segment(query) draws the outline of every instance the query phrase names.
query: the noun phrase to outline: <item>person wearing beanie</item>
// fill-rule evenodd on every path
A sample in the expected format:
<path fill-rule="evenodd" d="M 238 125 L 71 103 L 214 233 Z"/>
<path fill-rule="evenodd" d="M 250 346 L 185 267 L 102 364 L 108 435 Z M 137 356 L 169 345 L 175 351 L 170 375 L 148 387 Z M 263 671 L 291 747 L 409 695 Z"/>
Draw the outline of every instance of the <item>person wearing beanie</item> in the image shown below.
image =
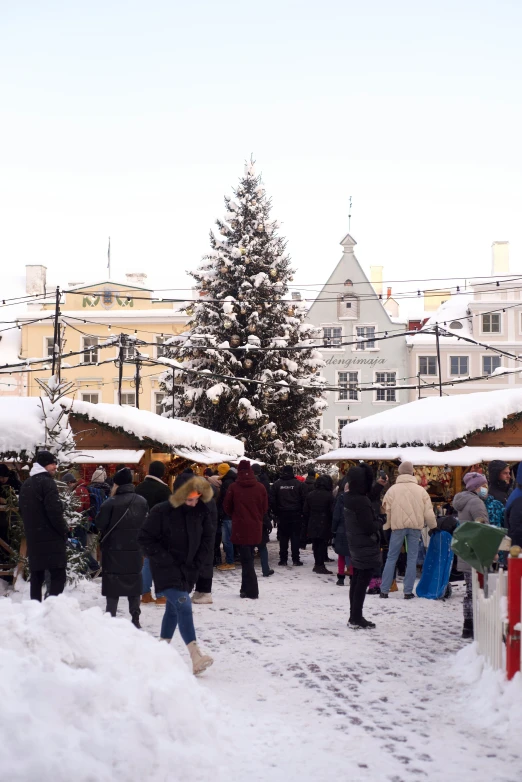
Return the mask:
<path fill-rule="evenodd" d="M 488 512 L 485 502 L 488 495 L 488 482 L 486 476 L 481 473 L 473 471 L 464 475 L 463 479 L 465 490 L 455 495 L 452 504 L 458 516 L 459 523 L 466 521 L 471 521 L 489 524 Z M 457 569 L 464 574 L 466 590 L 463 602 L 463 638 L 473 638 L 473 615 L 471 567 L 459 557 L 457 561 Z"/>
<path fill-rule="evenodd" d="M 273 512 L 277 519 L 280 548 L 280 555 L 279 566 L 286 566 L 288 562 L 288 546 L 290 542 L 293 565 L 298 566 L 304 565 L 300 559 L 300 547 L 303 522 L 303 511 L 306 492 L 305 485 L 295 478 L 293 466 L 286 464 L 281 471 L 281 477 L 273 484 Z"/>
<path fill-rule="evenodd" d="M 314 565 L 313 572 L 318 574 L 331 575 L 332 571 L 328 570 L 325 565 L 327 557 L 328 542 L 332 535 L 332 524 L 335 501 L 333 494 L 333 483 L 331 477 L 323 474 L 319 476 L 315 482 L 315 488 L 305 498 L 303 515 L 307 525 L 307 535 L 312 542 L 314 557 Z"/>
<path fill-rule="evenodd" d="M 149 511 L 156 505 L 169 499 L 171 493 L 169 488 L 164 481 L 166 467 L 163 462 L 157 460 L 151 462 L 148 469 L 148 474 L 142 482 L 138 484 L 135 490 L 137 494 L 145 498 L 148 504 Z M 142 573 L 142 591 L 141 602 L 146 604 L 150 603 L 154 603 L 159 606 L 166 604 L 166 598 L 162 595 L 157 594 L 155 599 L 152 595 L 152 575 L 148 557 L 144 557 Z"/>
<path fill-rule="evenodd" d="M 138 541 L 138 534 L 148 513 L 148 506 L 145 498 L 135 493 L 130 469 L 125 467 L 114 474 L 114 483 L 117 487 L 115 494 L 103 503 L 95 519 L 96 526 L 100 533 L 100 547 L 102 554 L 102 594 L 106 599 L 106 612 L 116 617 L 119 597 L 128 597 L 129 609 L 134 626 L 139 629 L 140 601 L 142 586 L 141 572 L 142 568 L 142 556 Z"/>
<path fill-rule="evenodd" d="M 267 545 L 270 539 L 270 534 L 273 529 L 271 508 L 273 504 L 272 489 L 269 478 L 265 470 L 260 464 L 257 463 L 252 465 L 252 470 L 258 482 L 264 486 L 267 493 L 269 507 L 263 518 L 263 535 L 261 544 L 258 546 L 259 556 L 261 564 L 263 577 L 269 577 L 274 574 L 274 570 L 270 568 L 268 550 Z"/>
<path fill-rule="evenodd" d="M 239 464 L 237 478 L 228 491 L 223 502 L 223 508 L 225 512 L 232 520 L 232 543 L 239 545 L 242 569 L 242 579 L 240 591 L 240 597 L 244 598 L 255 599 L 259 598 L 259 588 L 254 566 L 254 547 L 261 545 L 263 533 L 263 519 L 268 510 L 268 496 L 265 488 L 256 478 L 248 461 L 242 460 Z"/>
<path fill-rule="evenodd" d="M 57 469 L 57 458 L 48 451 L 40 451 L 34 462 L 28 478 L 23 484 L 20 492 L 19 503 L 27 544 L 30 574 L 30 597 L 41 602 L 46 569 L 50 574 L 49 595 L 57 596 L 63 592 L 66 581 L 66 567 L 67 563 L 66 544 L 68 536 L 68 528 L 64 518 L 63 507 L 54 477 Z"/>
<path fill-rule="evenodd" d="M 405 461 L 399 466 L 397 482 L 384 495 L 383 504 L 387 519 L 383 529 L 391 529 L 388 553 L 382 577 L 380 597 L 387 598 L 394 579 L 395 566 L 405 540 L 407 544 L 407 561 L 404 582 L 404 599 L 410 599 L 414 597 L 413 591 L 415 582 L 418 551 L 422 529 L 427 525 L 430 530 L 436 528 L 436 520 L 431 501 L 427 491 L 419 485 L 411 462 Z"/>
<path fill-rule="evenodd" d="M 232 520 L 228 513 L 224 509 L 224 500 L 230 488 L 234 483 L 238 473 L 226 463 L 223 463 L 218 466 L 218 475 L 222 480 L 222 484 L 220 493 L 216 500 L 218 513 L 218 529 L 216 537 L 222 539 L 224 554 L 225 552 L 225 562 L 221 563 L 221 552 L 215 552 L 219 554 L 216 562 L 218 571 L 227 571 L 235 569 L 235 565 L 234 546 L 231 539 L 232 533 Z"/>
<path fill-rule="evenodd" d="M 139 534 L 139 543 L 150 561 L 153 578 L 157 594 L 161 592 L 168 599 L 161 626 L 160 639 L 170 643 L 177 626 L 191 656 L 194 675 L 201 673 L 214 662 L 209 655 L 202 654 L 197 643 L 190 594 L 213 549 L 214 533 L 209 505 L 213 497 L 212 486 L 203 477 L 182 473 L 175 480 L 172 494 L 167 502 L 157 504 L 150 512 Z"/>

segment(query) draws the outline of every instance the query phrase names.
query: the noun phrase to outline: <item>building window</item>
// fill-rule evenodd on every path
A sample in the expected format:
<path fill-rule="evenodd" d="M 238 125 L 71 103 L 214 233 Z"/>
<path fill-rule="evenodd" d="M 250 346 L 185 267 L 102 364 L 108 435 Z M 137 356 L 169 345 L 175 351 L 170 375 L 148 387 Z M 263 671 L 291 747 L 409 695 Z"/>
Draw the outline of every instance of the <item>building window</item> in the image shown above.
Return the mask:
<path fill-rule="evenodd" d="M 375 381 L 377 384 L 381 384 L 388 387 L 378 388 L 376 391 L 376 402 L 396 402 L 396 372 L 377 372 Z"/>
<path fill-rule="evenodd" d="M 490 313 L 482 315 L 482 333 L 500 333 L 501 329 L 501 318 L 500 313 Z"/>
<path fill-rule="evenodd" d="M 424 375 L 437 375 L 437 360 L 435 356 L 419 356 L 419 374 Z"/>
<path fill-rule="evenodd" d="M 160 392 L 155 392 L 155 413 L 158 415 L 162 415 L 164 408 L 163 406 L 164 394 Z"/>
<path fill-rule="evenodd" d="M 98 362 L 98 337 L 84 337 L 83 342 L 83 364 L 94 364 Z"/>
<path fill-rule="evenodd" d="M 497 355 L 492 355 L 490 356 L 483 356 L 482 358 L 483 374 L 491 375 L 495 370 L 501 366 L 501 356 Z"/>
<path fill-rule="evenodd" d="M 164 337 L 160 336 L 156 336 L 156 358 L 168 357 L 168 348 L 164 344 Z"/>
<path fill-rule="evenodd" d="M 134 361 L 136 356 L 136 348 L 134 344 L 130 344 L 123 346 L 123 357 L 124 361 Z"/>
<path fill-rule="evenodd" d="M 362 351 L 376 348 L 375 347 L 375 326 L 361 326 L 356 328 L 356 336 L 358 340 L 356 347 L 357 350 Z"/>
<path fill-rule="evenodd" d="M 341 346 L 342 342 L 342 327 L 323 327 L 323 341 L 324 347 L 329 348 Z"/>
<path fill-rule="evenodd" d="M 136 405 L 136 399 L 135 392 L 122 392 L 121 397 L 121 404 L 123 405 L 135 407 Z"/>
<path fill-rule="evenodd" d="M 45 348 L 44 357 L 51 358 L 53 358 L 54 348 L 54 337 L 46 337 L 45 340 Z"/>
<path fill-rule="evenodd" d="M 468 356 L 450 356 L 450 375 L 467 375 L 469 372 L 469 361 Z"/>
<path fill-rule="evenodd" d="M 338 394 L 338 401 L 358 401 L 358 392 L 357 388 L 358 380 L 358 372 L 338 372 L 337 375 L 338 380 L 337 384 L 340 388 Z"/>
<path fill-rule="evenodd" d="M 357 319 L 359 316 L 358 298 L 353 294 L 346 294 L 338 297 L 338 318 L 343 319 Z"/>
<path fill-rule="evenodd" d="M 93 404 L 98 404 L 99 402 L 99 393 L 97 392 L 86 392 L 81 394 L 81 397 L 82 401 L 87 402 Z"/>
<path fill-rule="evenodd" d="M 342 430 L 345 426 L 358 420 L 357 418 L 338 418 L 337 421 L 337 430 L 339 446 L 343 445 L 342 444 L 342 440 L 341 438 Z"/>

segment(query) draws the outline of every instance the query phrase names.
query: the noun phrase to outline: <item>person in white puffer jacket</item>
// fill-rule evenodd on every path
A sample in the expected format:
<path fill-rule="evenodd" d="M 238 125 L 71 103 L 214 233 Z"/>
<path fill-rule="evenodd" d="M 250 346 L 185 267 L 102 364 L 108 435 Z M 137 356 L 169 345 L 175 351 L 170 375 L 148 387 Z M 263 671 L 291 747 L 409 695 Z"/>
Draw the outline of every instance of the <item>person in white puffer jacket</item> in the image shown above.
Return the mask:
<path fill-rule="evenodd" d="M 383 504 L 386 513 L 387 519 L 384 529 L 392 528 L 388 555 L 382 578 L 380 598 L 387 598 L 393 579 L 396 563 L 405 539 L 407 540 L 407 564 L 404 582 L 404 599 L 410 599 L 414 597 L 413 591 L 416 573 L 416 565 L 421 532 L 425 525 L 431 529 L 436 527 L 436 520 L 430 498 L 426 490 L 419 485 L 414 474 L 412 463 L 405 461 L 399 466 L 397 482 L 385 494 Z"/>

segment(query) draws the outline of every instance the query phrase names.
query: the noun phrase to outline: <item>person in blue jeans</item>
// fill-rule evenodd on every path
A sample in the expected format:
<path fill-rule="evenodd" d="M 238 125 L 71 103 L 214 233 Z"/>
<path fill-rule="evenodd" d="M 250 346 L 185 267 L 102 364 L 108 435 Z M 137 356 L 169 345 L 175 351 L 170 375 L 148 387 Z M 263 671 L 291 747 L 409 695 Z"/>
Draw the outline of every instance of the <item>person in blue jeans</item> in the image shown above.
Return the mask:
<path fill-rule="evenodd" d="M 419 485 L 415 476 L 412 463 L 405 461 L 399 466 L 397 482 L 385 494 L 383 504 L 387 519 L 384 529 L 391 529 L 388 555 L 383 572 L 380 597 L 387 599 L 393 580 L 396 563 L 405 539 L 407 548 L 407 562 L 404 583 L 404 599 L 412 599 L 414 595 L 413 591 L 415 582 L 418 551 L 422 530 L 426 525 L 431 529 L 436 528 L 436 520 L 431 501 L 427 491 Z"/>
<path fill-rule="evenodd" d="M 235 565 L 234 546 L 231 540 L 232 530 L 232 521 L 228 514 L 223 510 L 223 501 L 231 485 L 235 482 L 237 475 L 237 471 L 226 463 L 220 463 L 217 469 L 218 475 L 222 482 L 219 497 L 216 499 L 218 511 L 218 521 L 221 525 L 221 530 L 223 547 L 225 554 L 225 563 L 217 564 L 217 570 L 222 571 L 226 571 L 235 569 Z"/>
<path fill-rule="evenodd" d="M 157 504 L 150 512 L 139 534 L 139 543 L 149 560 L 156 593 L 162 593 L 167 600 L 161 628 L 161 640 L 170 642 L 178 625 L 180 634 L 188 649 L 192 660 L 194 674 L 199 674 L 214 663 L 212 657 L 202 654 L 197 644 L 193 620 L 190 593 L 193 589 L 199 574 L 213 552 L 215 531 L 207 504 L 214 498 L 211 485 L 204 479 L 189 473 L 181 473 L 174 483 L 173 492 L 168 501 Z"/>

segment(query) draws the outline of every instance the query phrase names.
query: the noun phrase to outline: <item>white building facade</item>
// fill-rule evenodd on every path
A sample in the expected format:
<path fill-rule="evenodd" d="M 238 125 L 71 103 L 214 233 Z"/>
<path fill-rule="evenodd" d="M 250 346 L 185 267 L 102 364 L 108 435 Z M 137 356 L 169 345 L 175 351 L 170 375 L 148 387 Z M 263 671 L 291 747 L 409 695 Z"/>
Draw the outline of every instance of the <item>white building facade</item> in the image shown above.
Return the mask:
<path fill-rule="evenodd" d="M 396 388 L 407 374 L 407 350 L 404 336 L 391 337 L 405 331 L 407 325 L 391 318 L 360 265 L 354 253 L 355 240 L 348 234 L 342 241 L 343 255 L 309 311 L 307 320 L 322 330 L 322 353 L 327 365 L 321 370 L 329 385 L 339 389 L 328 393 L 328 407 L 322 415 L 323 428 L 332 430 L 339 436 L 343 426 L 350 422 L 408 401 L 408 394 Z M 365 384 L 374 384 L 373 390 L 359 391 L 358 387 Z M 386 335 L 388 339 L 378 339 Z"/>

